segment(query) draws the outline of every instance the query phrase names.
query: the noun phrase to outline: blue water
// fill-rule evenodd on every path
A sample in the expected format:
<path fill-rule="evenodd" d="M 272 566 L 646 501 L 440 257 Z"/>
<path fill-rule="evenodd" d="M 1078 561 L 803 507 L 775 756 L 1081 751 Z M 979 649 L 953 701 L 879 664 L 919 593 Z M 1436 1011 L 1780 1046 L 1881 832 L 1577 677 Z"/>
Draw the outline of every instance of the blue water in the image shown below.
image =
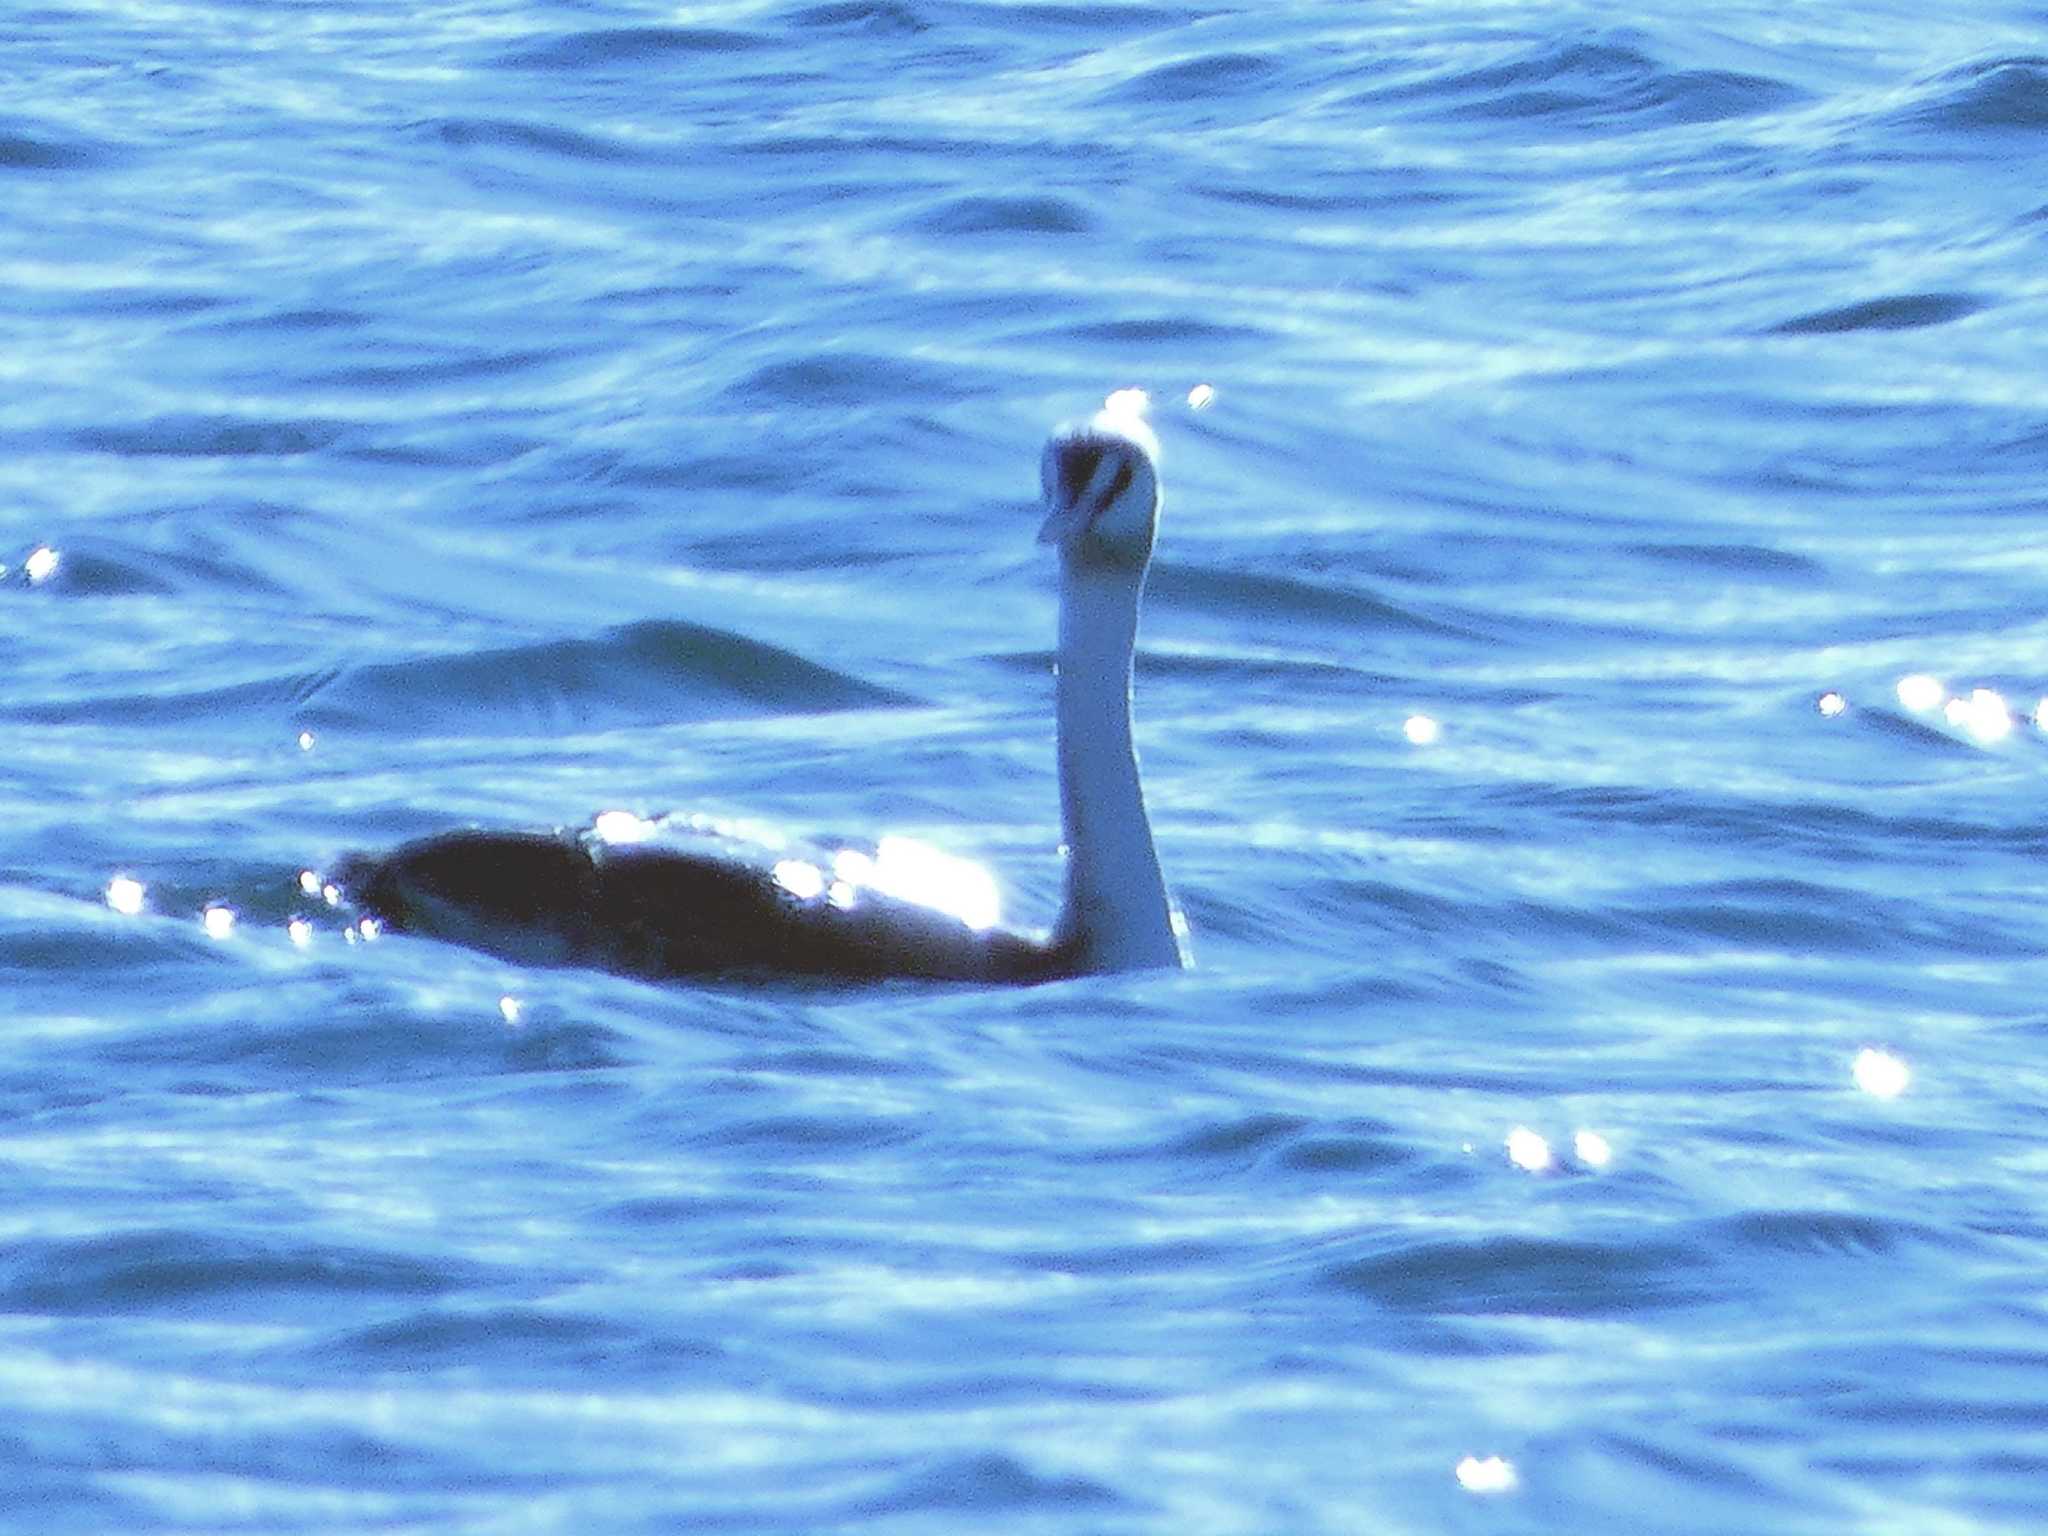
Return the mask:
<path fill-rule="evenodd" d="M 2048 8 L 1700 6 L 1237 4 L 136 2 L 11 9 L 0 34 L 0 1527 L 43 1532 L 2013 1532 L 2048 1527 L 2048 741 L 2031 719 L 2048 677 Z M 300 874 L 419 833 L 683 809 L 816 835 L 904 831 L 995 867 L 1016 921 L 1047 922 L 1060 885 L 1048 707 L 1052 575 L 1031 534 L 1042 435 L 1123 386 L 1151 392 L 1169 502 L 1138 664 L 1139 738 L 1159 843 L 1199 968 L 1030 989 L 671 986 L 513 965 L 416 939 L 357 941 Z"/>

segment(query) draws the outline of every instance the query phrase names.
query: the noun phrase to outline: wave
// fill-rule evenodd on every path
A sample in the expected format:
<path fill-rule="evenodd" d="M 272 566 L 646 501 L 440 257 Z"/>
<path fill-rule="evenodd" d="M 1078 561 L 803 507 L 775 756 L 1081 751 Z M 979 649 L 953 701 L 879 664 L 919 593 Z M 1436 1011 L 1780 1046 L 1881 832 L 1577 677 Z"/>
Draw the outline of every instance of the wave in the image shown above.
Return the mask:
<path fill-rule="evenodd" d="M 2037 132 L 2048 129 L 2048 58 L 2026 55 L 1992 57 L 1962 65 L 1936 76 L 1921 89 L 1922 99 L 1893 117 L 1903 125 L 1969 133 Z"/>
<path fill-rule="evenodd" d="M 1398 106 L 1449 122 L 1496 124 L 1504 120 L 1576 131 L 1604 127 L 1622 132 L 1756 116 L 1805 100 L 1805 93 L 1787 82 L 1760 75 L 1717 69 L 1671 68 L 1632 42 L 1612 37 L 1553 41 L 1521 51 L 1494 64 L 1369 89 L 1349 99 L 1353 105 Z"/>
<path fill-rule="evenodd" d="M 1733 573 L 1767 581 L 1810 582 L 1825 576 L 1825 566 L 1809 557 L 1761 545 L 1741 543 L 1642 543 L 1625 545 L 1626 552 L 1650 560 L 1680 565 L 1690 569 L 1705 569 Z"/>
<path fill-rule="evenodd" d="M 289 420 L 186 413 L 172 413 L 131 424 L 104 425 L 81 429 L 71 434 L 74 444 L 83 449 L 131 457 L 294 457 L 312 453 L 335 444 L 349 428 L 346 422 L 302 418 Z"/>
<path fill-rule="evenodd" d="M 1933 292 L 1885 297 L 1808 313 L 1770 328 L 1772 334 L 1833 334 L 1857 331 L 1917 329 L 1941 324 L 1973 314 L 1987 307 L 1989 301 L 1965 293 Z"/>
<path fill-rule="evenodd" d="M 476 1265 L 331 1243 L 253 1240 L 211 1230 L 149 1230 L 78 1239 L 30 1239 L 9 1244 L 0 1258 L 0 1310 L 63 1315 L 124 1315 L 183 1311 L 195 1305 L 215 1306 L 271 1295 L 354 1297 L 436 1295 L 476 1287 L 485 1276 Z"/>
<path fill-rule="evenodd" d="M 955 197 L 906 221 L 903 228 L 921 233 L 952 236 L 1004 234 L 1047 235 L 1088 234 L 1097 228 L 1097 221 L 1085 206 L 1071 198 L 1041 194 L 996 196 L 978 195 Z"/>
<path fill-rule="evenodd" d="M 2023 947 L 2014 937 L 2001 933 L 1974 914 L 1933 915 L 1906 902 L 1885 900 L 1866 890 L 1840 889 L 1799 878 L 1704 881 L 1673 890 L 1660 900 L 1616 903 L 1613 913 L 1644 930 L 1713 945 L 1733 943 L 1757 953 L 1851 956 L 1906 952 L 2001 955 Z"/>
<path fill-rule="evenodd" d="M 502 1028 L 491 1010 L 432 1012 L 353 985 L 343 992 L 350 1006 L 347 1012 L 311 1010 L 271 1029 L 252 1029 L 240 1018 L 220 1023 L 201 1021 L 170 1030 L 153 1027 L 96 1046 L 91 1057 L 101 1070 L 230 1074 L 239 1082 L 270 1082 L 282 1088 L 303 1088 L 309 1081 L 327 1086 L 581 1073 L 622 1067 L 628 1059 L 622 1034 L 606 1026 L 544 1017 L 523 1021 L 517 1030 Z M 304 981 L 309 995 L 333 1000 L 334 981 L 309 975 Z M 269 991 L 299 984 L 267 976 L 261 984 Z M 197 935 L 197 923 L 179 929 Z M 136 925 L 161 929 L 165 923 Z"/>
<path fill-rule="evenodd" d="M 774 405 L 846 407 L 892 403 L 960 400 L 986 387 L 972 369 L 916 361 L 900 356 L 852 352 L 829 352 L 764 365 L 727 388 L 726 398 L 734 404 L 757 407 Z"/>
<path fill-rule="evenodd" d="M 862 1518 L 949 1510 L 978 1520 L 997 1511 L 1109 1510 L 1129 1502 L 1107 1485 L 1087 1477 L 1045 1475 L 1009 1454 L 988 1451 L 977 1454 L 935 1456 L 922 1466 L 894 1478 L 886 1489 L 866 1499 L 850 1500 L 838 1513 Z"/>
<path fill-rule="evenodd" d="M 1442 1314 L 1498 1314 L 1578 1318 L 1631 1315 L 1700 1301 L 1709 1254 L 1696 1245 L 1675 1239 L 1658 1240 L 1636 1231 L 1613 1241 L 1549 1239 L 1507 1236 L 1416 1243 L 1373 1257 L 1330 1264 L 1321 1271 L 1324 1284 L 1360 1294 L 1394 1310 Z"/>
<path fill-rule="evenodd" d="M 1232 1169 L 1270 1168 L 1302 1175 L 1378 1173 L 1413 1164 L 1418 1158 L 1418 1149 L 1387 1122 L 1351 1118 L 1326 1122 L 1299 1115 L 1265 1112 L 1207 1122 L 1139 1155 L 1155 1155 L 1206 1181 Z"/>
<path fill-rule="evenodd" d="M 733 632 L 675 621 L 657 620 L 632 623 L 591 640 L 571 639 L 343 670 L 309 696 L 300 715 L 309 723 L 526 734 L 538 730 L 587 729 L 637 723 L 668 723 L 751 714 L 800 714 L 907 706 L 915 700 Z"/>
<path fill-rule="evenodd" d="M 757 716 L 903 707 L 918 701 L 741 634 L 677 621 L 641 621 L 590 639 L 570 639 L 322 670 L 280 673 L 213 689 L 23 700 L 9 711 L 15 719 L 45 723 L 217 728 L 229 724 L 279 725 L 420 735 L 514 735 Z"/>
<path fill-rule="evenodd" d="M 569 160 L 630 162 L 656 159 L 652 153 L 622 140 L 599 136 L 587 130 L 505 118 L 440 118 L 423 125 L 425 131 L 441 142 L 456 148 L 506 148 L 534 152 Z"/>
<path fill-rule="evenodd" d="M 1285 576 L 1260 574 L 1162 561 L 1153 569 L 1147 588 L 1155 600 L 1215 616 L 1257 616 L 1290 624 L 1326 625 L 1352 633 L 1403 633 L 1473 640 L 1483 638 L 1476 632 L 1365 594 Z"/>
<path fill-rule="evenodd" d="M 518 1305 L 454 1310 L 434 1308 L 323 1338 L 314 1348 L 295 1352 L 359 1368 L 416 1371 L 444 1366 L 474 1369 L 481 1363 L 526 1377 L 538 1371 L 585 1369 L 628 1358 L 644 1366 L 650 1353 L 701 1362 L 722 1358 L 727 1352 L 713 1341 L 654 1341 L 632 1328 L 580 1313 Z"/>
<path fill-rule="evenodd" d="M 1282 66 L 1271 57 L 1251 52 L 1215 52 L 1158 66 L 1109 89 L 1104 99 L 1111 101 L 1153 103 L 1185 108 L 1204 97 L 1235 95 L 1263 86 L 1282 73 Z"/>
<path fill-rule="evenodd" d="M 809 31 L 858 32 L 869 35 L 908 36 L 926 31 L 937 24 L 917 8 L 898 0 L 839 0 L 835 3 L 813 5 L 790 13 L 786 18 L 790 26 Z"/>
<path fill-rule="evenodd" d="M 42 129 L 27 130 L 18 126 L 0 125 L 0 172 L 70 171 L 96 169 L 112 164 L 120 158 L 120 153 L 114 145 L 67 134 L 54 134 Z"/>
<path fill-rule="evenodd" d="M 567 33 L 545 42 L 514 49 L 502 55 L 498 62 L 506 67 L 545 71 L 586 71 L 657 66 L 692 57 L 749 52 L 774 46 L 774 40 L 758 33 L 709 27 L 654 26 L 587 30 Z"/>

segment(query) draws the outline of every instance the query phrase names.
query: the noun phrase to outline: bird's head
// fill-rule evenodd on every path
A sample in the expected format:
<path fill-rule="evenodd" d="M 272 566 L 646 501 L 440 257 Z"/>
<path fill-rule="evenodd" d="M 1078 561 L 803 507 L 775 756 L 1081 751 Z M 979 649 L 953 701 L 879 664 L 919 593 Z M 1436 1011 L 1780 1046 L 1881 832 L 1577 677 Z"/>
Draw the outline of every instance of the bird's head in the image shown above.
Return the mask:
<path fill-rule="evenodd" d="M 1158 442 L 1136 411 L 1105 409 L 1086 423 L 1059 428 L 1048 441 L 1040 465 L 1046 517 L 1038 541 L 1056 546 L 1067 563 L 1143 570 L 1152 552 L 1161 501 L 1157 470 Z"/>

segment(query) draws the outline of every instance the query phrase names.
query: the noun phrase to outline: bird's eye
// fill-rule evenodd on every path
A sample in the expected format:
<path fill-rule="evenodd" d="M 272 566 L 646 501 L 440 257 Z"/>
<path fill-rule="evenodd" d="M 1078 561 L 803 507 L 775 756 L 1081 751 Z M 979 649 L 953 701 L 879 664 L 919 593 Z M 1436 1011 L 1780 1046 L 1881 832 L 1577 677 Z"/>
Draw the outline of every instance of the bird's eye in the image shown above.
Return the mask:
<path fill-rule="evenodd" d="M 1077 501 L 1097 470 L 1104 450 L 1094 445 L 1075 445 L 1060 455 L 1058 465 L 1059 489 L 1062 503 L 1070 506 Z"/>

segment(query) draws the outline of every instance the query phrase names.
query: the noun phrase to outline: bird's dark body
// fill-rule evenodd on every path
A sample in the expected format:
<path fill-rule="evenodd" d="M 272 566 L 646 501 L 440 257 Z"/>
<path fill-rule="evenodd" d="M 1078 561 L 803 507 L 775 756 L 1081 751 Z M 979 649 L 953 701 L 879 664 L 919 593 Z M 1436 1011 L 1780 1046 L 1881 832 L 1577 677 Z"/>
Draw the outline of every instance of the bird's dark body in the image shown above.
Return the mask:
<path fill-rule="evenodd" d="M 801 975 L 862 980 L 889 976 L 1029 984 L 1075 973 L 1076 967 L 1060 948 L 1000 930 L 978 932 L 949 914 L 864 889 L 850 906 L 795 897 L 766 870 L 728 858 L 651 846 L 603 847 L 566 835 L 464 831 L 419 840 L 379 857 L 357 856 L 339 874 L 354 905 L 392 931 L 442 938 L 523 963 L 593 966 L 655 979 L 722 975 Z"/>

